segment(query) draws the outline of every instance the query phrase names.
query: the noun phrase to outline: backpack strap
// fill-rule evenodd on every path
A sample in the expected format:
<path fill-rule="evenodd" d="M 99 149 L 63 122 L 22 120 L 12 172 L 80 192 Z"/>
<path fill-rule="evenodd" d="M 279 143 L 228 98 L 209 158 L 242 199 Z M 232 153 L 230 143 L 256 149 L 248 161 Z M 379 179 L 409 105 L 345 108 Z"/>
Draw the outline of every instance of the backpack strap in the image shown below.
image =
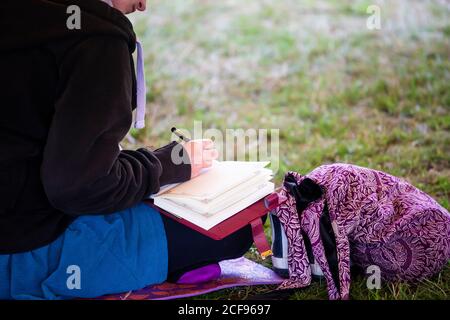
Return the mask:
<path fill-rule="evenodd" d="M 323 272 L 327 285 L 329 299 L 333 300 L 340 299 L 339 288 L 339 278 L 336 249 L 332 242 L 330 241 L 326 226 L 322 217 L 326 206 L 323 199 L 312 204 L 302 213 L 302 221 L 301 219 L 302 228 L 308 236 L 312 244 L 312 249 L 314 257 Z M 324 237 L 325 231 L 327 235 Z"/>
<path fill-rule="evenodd" d="M 301 219 L 302 229 L 307 233 L 312 245 L 313 254 L 324 274 L 327 284 L 329 298 L 333 300 L 337 299 L 341 299 L 345 300 L 349 298 L 350 276 L 350 256 L 348 239 L 345 233 L 340 230 L 336 221 L 331 219 L 326 200 L 324 198 L 311 204 L 307 209 L 303 211 Z"/>
<path fill-rule="evenodd" d="M 320 239 L 323 246 L 324 251 L 326 259 L 336 291 L 336 292 L 340 292 L 340 281 L 337 249 L 336 240 L 327 205 L 326 201 L 324 201 L 323 211 L 320 217 L 319 227 L 320 233 Z"/>
<path fill-rule="evenodd" d="M 344 300 L 349 299 L 350 284 L 351 280 L 350 263 L 350 247 L 348 238 L 346 234 L 340 230 L 335 220 L 334 222 L 333 220 L 332 225 L 335 236 L 338 262 L 339 278 L 339 286 L 340 298 Z"/>
<path fill-rule="evenodd" d="M 275 212 L 282 223 L 287 235 L 289 246 L 289 273 L 290 279 L 281 284 L 280 289 L 299 288 L 309 284 L 311 277 L 310 263 L 305 244 L 305 237 L 311 244 L 314 258 L 321 268 L 326 280 L 330 299 L 348 299 L 349 293 L 350 276 L 349 245 L 345 233 L 339 231 L 338 224 L 330 219 L 323 188 L 313 180 L 290 171 L 285 177 L 284 186 L 281 192 L 289 196 L 285 206 L 280 206 Z M 291 256 L 291 252 L 295 252 L 296 257 Z"/>
<path fill-rule="evenodd" d="M 278 195 L 288 199 L 278 207 L 274 212 L 280 221 L 285 232 L 288 243 L 288 257 L 289 279 L 285 280 L 277 289 L 282 290 L 297 288 L 302 288 L 310 285 L 312 277 L 311 270 L 306 247 L 302 233 L 298 211 L 302 206 L 306 207 L 309 203 L 307 198 L 301 197 L 301 193 L 297 191 L 298 187 L 295 174 L 288 173 L 285 177 L 284 185 Z"/>
<path fill-rule="evenodd" d="M 250 222 L 254 243 L 260 254 L 263 260 L 269 256 L 272 255 L 272 251 L 264 232 L 264 227 L 262 221 L 262 220 L 259 216 L 258 218 Z"/>

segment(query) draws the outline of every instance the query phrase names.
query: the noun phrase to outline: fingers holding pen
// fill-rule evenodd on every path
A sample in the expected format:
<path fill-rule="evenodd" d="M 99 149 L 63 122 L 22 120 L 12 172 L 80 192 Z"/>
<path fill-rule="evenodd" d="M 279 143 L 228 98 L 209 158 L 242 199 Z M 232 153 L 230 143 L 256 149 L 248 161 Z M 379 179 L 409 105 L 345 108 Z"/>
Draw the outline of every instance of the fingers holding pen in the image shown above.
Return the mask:
<path fill-rule="evenodd" d="M 200 139 L 196 140 L 190 140 L 186 142 L 183 142 L 183 146 L 188 153 L 191 166 L 191 176 L 194 177 L 200 173 L 201 169 L 211 167 L 214 159 L 215 161 L 218 157 L 218 152 L 214 145 L 214 142 L 210 139 Z"/>

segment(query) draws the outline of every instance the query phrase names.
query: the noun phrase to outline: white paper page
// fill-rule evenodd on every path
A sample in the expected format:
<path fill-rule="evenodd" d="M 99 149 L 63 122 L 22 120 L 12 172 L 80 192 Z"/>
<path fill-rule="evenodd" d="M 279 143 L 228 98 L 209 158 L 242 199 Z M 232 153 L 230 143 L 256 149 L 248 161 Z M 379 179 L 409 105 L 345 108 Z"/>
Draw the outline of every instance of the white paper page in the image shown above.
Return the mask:
<path fill-rule="evenodd" d="M 158 196 L 159 197 L 171 196 L 175 195 L 202 200 L 211 200 L 245 181 L 261 173 L 262 169 L 270 162 L 250 162 L 227 161 L 223 162 L 217 162 L 205 173 L 193 179 L 183 183 Z"/>
<path fill-rule="evenodd" d="M 167 196 L 162 199 L 168 200 L 186 208 L 191 211 L 204 215 L 212 215 L 232 204 L 250 195 L 257 190 L 259 186 L 266 183 L 272 179 L 272 173 L 269 169 L 265 174 L 256 176 L 244 182 L 227 192 L 222 194 L 214 199 L 213 201 L 205 202 L 196 199 L 174 196 L 169 197 Z M 155 198 L 155 205 L 158 205 L 160 198 Z"/>
<path fill-rule="evenodd" d="M 158 192 L 158 193 L 150 195 L 150 197 L 148 198 L 153 199 L 161 195 L 181 184 L 182 183 L 172 183 L 174 184 L 170 184 L 162 186 Z M 203 168 L 200 172 L 199 176 L 207 172 L 211 168 Z M 217 161 L 217 160 L 213 160 L 213 164 L 219 161 Z M 195 179 L 194 177 L 193 179 Z"/>

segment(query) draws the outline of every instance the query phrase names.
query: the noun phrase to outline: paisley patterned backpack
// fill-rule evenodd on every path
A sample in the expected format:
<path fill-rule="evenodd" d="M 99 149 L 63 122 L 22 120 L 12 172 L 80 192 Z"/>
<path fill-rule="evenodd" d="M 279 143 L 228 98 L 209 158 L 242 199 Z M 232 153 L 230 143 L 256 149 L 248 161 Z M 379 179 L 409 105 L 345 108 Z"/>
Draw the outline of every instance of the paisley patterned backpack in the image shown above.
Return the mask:
<path fill-rule="evenodd" d="M 382 280 L 418 281 L 439 272 L 450 258 L 450 213 L 428 195 L 401 179 L 379 171 L 347 164 L 333 164 L 318 167 L 306 176 L 293 172 L 288 172 L 285 177 L 283 186 L 277 196 L 287 200 L 271 212 L 280 221 L 288 243 L 288 265 L 289 277 L 280 285 L 279 289 L 301 288 L 309 285 L 311 281 L 311 266 L 314 262 L 319 265 L 327 284 L 329 299 L 348 299 L 350 287 L 350 265 L 365 269 L 371 265 L 379 267 Z"/>

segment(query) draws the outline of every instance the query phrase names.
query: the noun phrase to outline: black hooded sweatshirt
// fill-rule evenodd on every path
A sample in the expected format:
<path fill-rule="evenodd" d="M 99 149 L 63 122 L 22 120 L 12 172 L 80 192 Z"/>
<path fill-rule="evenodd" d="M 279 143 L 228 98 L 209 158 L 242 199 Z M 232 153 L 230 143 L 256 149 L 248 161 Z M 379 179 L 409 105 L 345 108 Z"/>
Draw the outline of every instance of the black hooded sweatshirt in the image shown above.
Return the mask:
<path fill-rule="evenodd" d="M 77 216 L 88 214 L 107 214 L 131 207 L 158 190 L 163 184 L 186 181 L 190 178 L 190 164 L 175 165 L 170 159 L 175 142 L 154 151 L 144 148 L 136 150 L 120 150 L 119 144 L 130 128 L 136 100 L 136 80 L 132 54 L 135 49 L 135 36 L 130 21 L 119 11 L 98 0 L 0 0 L 0 222 L 0 255 L 28 251 L 45 245 L 56 239 Z M 66 23 L 72 12 L 66 13 L 69 5 L 77 5 L 81 10 L 81 29 L 68 29 Z"/>

